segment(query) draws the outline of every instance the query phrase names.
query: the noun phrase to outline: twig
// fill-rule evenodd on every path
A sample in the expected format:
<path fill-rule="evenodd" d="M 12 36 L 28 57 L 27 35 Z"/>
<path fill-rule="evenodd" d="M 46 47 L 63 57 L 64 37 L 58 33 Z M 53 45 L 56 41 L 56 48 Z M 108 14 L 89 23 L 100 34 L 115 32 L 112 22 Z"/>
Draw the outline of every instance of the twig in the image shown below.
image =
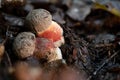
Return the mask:
<path fill-rule="evenodd" d="M 116 52 L 107 59 L 106 59 L 102 65 L 100 65 L 100 67 L 95 71 L 94 71 L 92 75 L 87 78 L 87 80 L 90 80 L 94 74 L 94 77 L 97 73 L 99 71 L 103 68 L 106 63 L 107 63 L 120 52 L 120 50 Z"/>
<path fill-rule="evenodd" d="M 11 68 L 12 66 L 12 64 L 9 56 L 7 52 L 8 51 L 5 51 L 6 57 L 7 55 L 8 62 L 10 66 Z"/>
<path fill-rule="evenodd" d="M 116 52 L 107 59 L 106 59 L 102 65 L 100 65 L 100 66 L 97 70 L 93 72 L 93 75 L 96 75 L 99 70 L 103 68 L 106 63 L 107 63 L 120 52 L 120 50 Z"/>
<path fill-rule="evenodd" d="M 106 47 L 110 47 L 114 45 L 110 43 L 111 44 L 101 44 L 95 45 L 95 48 Z"/>

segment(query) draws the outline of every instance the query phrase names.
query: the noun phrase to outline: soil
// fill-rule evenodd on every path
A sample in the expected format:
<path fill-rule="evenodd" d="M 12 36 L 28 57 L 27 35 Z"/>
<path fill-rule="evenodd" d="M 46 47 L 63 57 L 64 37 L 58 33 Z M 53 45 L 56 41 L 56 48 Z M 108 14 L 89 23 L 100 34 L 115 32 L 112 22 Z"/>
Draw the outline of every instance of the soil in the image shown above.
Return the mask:
<path fill-rule="evenodd" d="M 102 9 L 97 9 L 92 6 L 94 2 L 87 0 L 25 0 L 21 0 L 10 2 L 7 0 L 5 0 L 1 2 L 0 13 L 0 42 L 5 45 L 5 51 L 0 64 L 0 80 L 12 80 L 10 75 L 9 74 L 8 69 L 14 65 L 17 61 L 27 61 L 33 64 L 37 64 L 38 61 L 31 57 L 26 59 L 20 59 L 15 55 L 13 50 L 12 48 L 12 44 L 17 34 L 21 32 L 28 31 L 24 23 L 26 15 L 33 9 L 43 8 L 44 9 L 49 10 L 53 17 L 53 20 L 60 24 L 64 31 L 65 44 L 60 47 L 61 48 L 63 57 L 66 62 L 68 66 L 73 66 L 77 68 L 78 70 L 82 71 L 87 75 L 87 79 L 90 80 L 120 80 L 120 58 L 119 60 L 120 54 L 120 17 L 115 15 L 110 12 L 106 11 Z M 108 2 L 115 5 L 116 5 L 115 8 L 118 8 L 118 12 L 120 10 L 120 6 L 117 6 L 118 4 L 116 3 L 120 3 L 120 1 L 117 2 L 112 0 Z M 105 5 L 107 4 L 106 2 Z"/>

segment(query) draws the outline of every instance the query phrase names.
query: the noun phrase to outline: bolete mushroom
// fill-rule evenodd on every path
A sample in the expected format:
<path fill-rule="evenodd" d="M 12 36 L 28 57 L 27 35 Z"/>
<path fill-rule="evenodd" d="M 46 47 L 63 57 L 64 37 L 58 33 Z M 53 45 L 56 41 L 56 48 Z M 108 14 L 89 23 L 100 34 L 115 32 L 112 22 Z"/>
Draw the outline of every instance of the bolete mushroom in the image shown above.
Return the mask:
<path fill-rule="evenodd" d="M 35 49 L 35 43 L 36 39 L 34 34 L 30 32 L 21 32 L 23 33 L 19 33 L 15 39 L 13 43 L 13 48 L 15 52 L 16 55 L 20 58 L 26 58 L 32 55 L 33 55 L 33 53 Z"/>
<path fill-rule="evenodd" d="M 49 11 L 48 11 L 44 9 L 36 9 L 31 11 L 30 11 L 28 15 L 26 17 L 26 21 L 25 19 L 26 25 L 27 27 L 36 33 L 38 37 L 42 38 L 46 38 L 54 42 L 54 43 L 56 47 L 60 47 L 63 43 L 64 44 L 63 29 L 62 28 L 57 22 L 53 21 L 52 20 L 52 16 Z"/>

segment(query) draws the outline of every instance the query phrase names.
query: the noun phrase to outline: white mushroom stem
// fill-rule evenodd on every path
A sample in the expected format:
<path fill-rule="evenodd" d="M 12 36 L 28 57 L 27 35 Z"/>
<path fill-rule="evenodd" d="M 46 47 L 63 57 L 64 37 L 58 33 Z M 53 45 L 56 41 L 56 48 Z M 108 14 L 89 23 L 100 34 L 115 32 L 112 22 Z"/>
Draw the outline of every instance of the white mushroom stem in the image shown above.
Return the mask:
<path fill-rule="evenodd" d="M 55 48 L 54 49 L 52 53 L 52 54 L 56 55 L 53 57 L 52 55 L 52 58 L 47 62 L 50 62 L 58 60 L 63 59 L 61 50 L 59 50 L 61 49 L 57 47 Z"/>

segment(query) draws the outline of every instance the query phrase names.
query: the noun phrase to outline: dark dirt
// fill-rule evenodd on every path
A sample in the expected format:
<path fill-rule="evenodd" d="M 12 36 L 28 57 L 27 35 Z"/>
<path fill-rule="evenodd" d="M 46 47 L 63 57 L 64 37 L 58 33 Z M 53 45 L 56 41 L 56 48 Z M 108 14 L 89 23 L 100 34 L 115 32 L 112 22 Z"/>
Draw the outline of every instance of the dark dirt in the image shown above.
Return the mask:
<path fill-rule="evenodd" d="M 30 10 L 38 8 L 42 8 L 46 9 L 52 13 L 53 19 L 54 20 L 60 24 L 64 31 L 65 43 L 64 45 L 60 47 L 62 51 L 63 57 L 68 65 L 71 66 L 77 67 L 80 71 L 84 71 L 87 75 L 87 79 L 90 80 L 120 80 L 120 28 L 120 17 L 119 17 L 101 9 L 96 9 L 92 8 L 92 2 L 88 0 L 36 0 L 29 0 L 22 2 L 18 0 L 18 2 L 11 2 L 13 3 L 7 2 L 3 2 L 8 0 L 4 0 L 1 4 L 0 13 L 0 41 L 1 43 L 6 40 L 5 45 L 5 53 L 0 64 L 0 80 L 12 80 L 11 77 L 8 72 L 9 67 L 13 66 L 16 62 L 22 60 L 15 55 L 13 50 L 12 49 L 12 44 L 14 39 L 17 34 L 24 31 L 29 31 L 25 28 L 24 23 L 24 21 L 26 16 Z M 39 64 L 40 63 L 33 58 L 28 58 L 21 61 L 27 61 L 33 64 Z M 114 4 L 115 7 L 120 10 L 120 6 L 116 6 L 120 2 L 119 0 L 116 4 L 115 1 L 108 2 Z"/>

